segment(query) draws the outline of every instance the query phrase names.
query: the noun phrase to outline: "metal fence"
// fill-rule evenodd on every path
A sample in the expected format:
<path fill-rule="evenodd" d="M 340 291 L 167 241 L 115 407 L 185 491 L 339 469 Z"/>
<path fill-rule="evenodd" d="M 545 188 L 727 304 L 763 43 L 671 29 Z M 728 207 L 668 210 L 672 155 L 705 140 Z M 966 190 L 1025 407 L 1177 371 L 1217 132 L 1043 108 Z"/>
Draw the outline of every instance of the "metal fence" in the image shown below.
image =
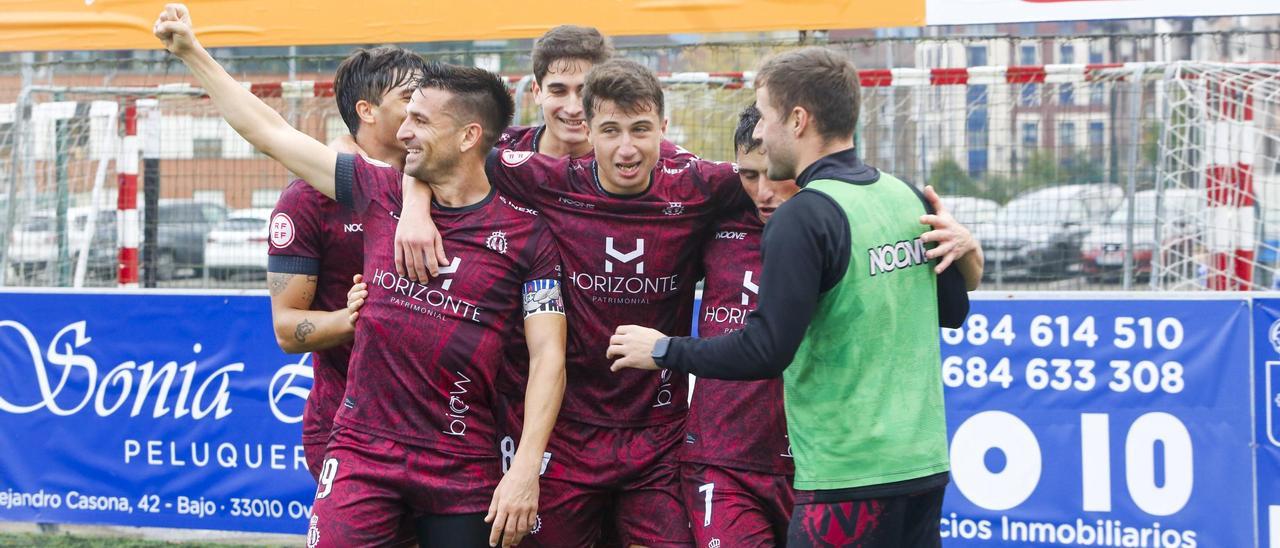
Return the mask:
<path fill-rule="evenodd" d="M 853 40 L 832 44 L 864 67 L 858 145 L 867 161 L 906 180 L 938 187 L 960 219 L 971 226 L 987 248 L 988 289 L 1242 289 L 1270 287 L 1277 259 L 1276 184 L 1280 169 L 1280 129 L 1274 65 L 1197 63 L 1114 64 L 1112 60 L 1145 59 L 1179 44 L 1222 38 L 1206 32 L 1198 35 L 1068 37 Z M 290 175 L 235 135 L 197 90 L 180 62 L 147 52 L 124 58 L 27 62 L 0 76 L 0 223 L 7 235 L 0 243 L 0 284 L 14 286 L 115 286 L 121 281 L 121 260 L 139 255 L 141 285 L 168 287 L 260 287 L 264 278 L 267 214 Z M 749 71 L 766 55 L 798 44 L 797 41 L 620 48 L 665 74 L 670 139 L 708 159 L 730 160 L 737 112 L 753 100 Z M 341 54 L 221 57 L 230 70 L 302 130 L 326 142 L 344 132 L 328 83 Z M 518 103 L 517 123 L 536 123 L 539 115 L 528 88 L 527 51 L 428 53 L 432 59 L 479 64 L 507 73 Z M 1255 43 L 1280 45 L 1280 33 L 1255 33 L 1235 38 L 1256 61 L 1276 59 L 1275 51 L 1255 48 Z M 887 69 L 894 64 L 952 68 Z"/>

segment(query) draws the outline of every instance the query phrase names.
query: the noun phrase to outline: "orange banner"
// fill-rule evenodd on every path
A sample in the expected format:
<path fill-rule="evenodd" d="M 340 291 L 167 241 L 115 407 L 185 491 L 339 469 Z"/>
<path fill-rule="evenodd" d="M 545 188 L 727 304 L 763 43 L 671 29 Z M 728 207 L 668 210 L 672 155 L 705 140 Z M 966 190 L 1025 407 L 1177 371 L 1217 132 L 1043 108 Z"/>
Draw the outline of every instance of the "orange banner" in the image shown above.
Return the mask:
<path fill-rule="evenodd" d="M 608 35 L 621 35 L 864 28 L 924 25 L 924 0 L 515 0 L 410 2 L 386 0 L 320 0 L 307 2 L 268 0 L 198 0 L 189 2 L 198 36 L 206 46 L 271 46 L 341 44 L 369 44 L 521 38 L 534 38 L 553 26 L 568 23 L 595 26 Z M 0 0 L 0 51 L 156 49 L 160 44 L 151 34 L 152 24 L 164 3 L 132 0 Z"/>

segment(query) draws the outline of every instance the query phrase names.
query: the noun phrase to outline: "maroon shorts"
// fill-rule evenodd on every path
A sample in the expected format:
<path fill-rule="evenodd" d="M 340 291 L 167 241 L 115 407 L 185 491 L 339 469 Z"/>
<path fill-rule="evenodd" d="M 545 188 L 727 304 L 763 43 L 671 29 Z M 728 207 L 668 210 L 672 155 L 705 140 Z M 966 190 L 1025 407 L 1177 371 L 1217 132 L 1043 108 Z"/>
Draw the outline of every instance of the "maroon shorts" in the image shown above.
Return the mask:
<path fill-rule="evenodd" d="M 858 548 L 884 548 L 906 546 L 928 548 L 941 546 L 939 524 L 945 485 L 914 494 L 829 503 L 807 503 L 805 493 L 798 493 L 799 502 L 793 513 L 788 532 L 787 545 L 792 548 L 820 548 L 835 547 Z"/>
<path fill-rule="evenodd" d="M 492 457 L 458 455 L 439 450 L 409 445 L 338 426 L 332 435 L 321 469 L 308 535 L 308 546 L 333 546 L 380 545 L 391 543 L 404 534 L 405 524 L 413 518 L 426 515 L 455 515 L 487 512 L 499 478 L 498 462 Z"/>
<path fill-rule="evenodd" d="M 694 463 L 682 463 L 682 483 L 685 505 L 688 510 L 696 546 L 749 547 L 764 547 L 785 546 L 786 533 L 794 503 L 794 494 L 791 476 L 765 473 Z"/>
<path fill-rule="evenodd" d="M 305 460 L 309 471 L 314 479 L 318 481 L 328 441 L 313 441 L 304 439 L 303 443 Z"/>
<path fill-rule="evenodd" d="M 601 540 L 602 524 L 612 524 L 621 545 L 643 545 L 651 548 L 686 547 L 693 542 L 679 492 L 679 467 L 676 457 L 683 435 L 683 420 L 655 427 L 633 428 L 615 428 L 585 424 L 561 418 L 557 422 L 544 456 L 538 519 L 524 545 L 560 548 L 593 547 Z M 514 455 L 523 423 L 523 404 L 500 396 L 498 409 L 505 410 L 500 426 L 500 448 L 504 464 Z"/>

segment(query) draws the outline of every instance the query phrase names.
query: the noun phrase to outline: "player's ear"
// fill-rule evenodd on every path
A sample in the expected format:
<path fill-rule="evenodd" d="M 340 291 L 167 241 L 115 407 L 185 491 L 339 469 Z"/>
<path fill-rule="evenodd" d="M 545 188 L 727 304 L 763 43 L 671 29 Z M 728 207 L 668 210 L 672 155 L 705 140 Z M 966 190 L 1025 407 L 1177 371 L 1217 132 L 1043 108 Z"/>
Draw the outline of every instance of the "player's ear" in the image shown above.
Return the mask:
<path fill-rule="evenodd" d="M 465 153 L 478 146 L 483 137 L 483 129 L 479 123 L 471 123 L 464 127 L 461 133 L 460 146 L 460 152 Z"/>
<path fill-rule="evenodd" d="M 662 135 L 665 135 L 668 125 L 669 119 L 664 117 L 661 121 L 660 126 L 660 131 Z"/>
<path fill-rule="evenodd" d="M 543 99 L 540 85 L 535 78 L 533 82 L 531 90 L 533 94 L 535 102 L 538 106 L 541 106 Z"/>
<path fill-rule="evenodd" d="M 795 106 L 792 111 L 787 122 L 791 127 L 793 134 L 797 139 L 803 136 L 806 131 L 811 128 L 812 120 L 810 115 L 807 110 L 800 106 Z"/>
<path fill-rule="evenodd" d="M 374 105 L 367 100 L 361 99 L 356 102 L 355 106 L 355 110 L 362 124 L 371 124 L 375 122 L 375 118 L 373 113 Z"/>

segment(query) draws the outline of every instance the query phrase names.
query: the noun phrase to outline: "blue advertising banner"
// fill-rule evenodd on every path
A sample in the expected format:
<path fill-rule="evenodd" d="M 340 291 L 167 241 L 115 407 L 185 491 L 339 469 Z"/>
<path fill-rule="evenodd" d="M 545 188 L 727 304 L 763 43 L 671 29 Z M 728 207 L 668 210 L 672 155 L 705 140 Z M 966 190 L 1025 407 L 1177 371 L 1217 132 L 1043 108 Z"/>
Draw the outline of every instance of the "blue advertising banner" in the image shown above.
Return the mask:
<path fill-rule="evenodd" d="M 940 525 L 947 545 L 1237 546 L 1280 545 L 1280 434 L 1280 300 L 1259 300 L 1252 317 L 1249 300 L 1001 300 L 975 300 L 964 329 L 942 332 L 953 477 Z M 315 488 L 306 470 L 299 434 L 303 405 L 311 384 L 309 358 L 282 354 L 274 341 L 266 296 L 0 292 L 0 520 L 114 524 L 303 534 Z M 1250 361 L 1252 327 L 1256 368 Z"/>
<path fill-rule="evenodd" d="M 964 329 L 943 331 L 943 368 L 951 443 L 952 477 L 940 526 L 946 544 L 959 546 L 1067 545 L 1184 547 L 1254 545 L 1253 488 L 1251 438 L 1249 327 L 1249 300 L 1015 300 L 975 300 Z"/>
<path fill-rule="evenodd" d="M 1257 451 L 1256 457 L 1258 522 L 1260 545 L 1265 547 L 1280 548 L 1280 299 L 1254 299 L 1254 345 L 1255 367 L 1254 374 L 1256 410 L 1255 414 Z"/>
<path fill-rule="evenodd" d="M 304 533 L 315 487 L 305 465 L 300 436 L 302 409 L 311 384 L 311 366 L 281 352 L 275 344 L 266 297 L 63 293 L 0 293 L 0 496 L 0 520 L 109 524 L 292 533 Z"/>

